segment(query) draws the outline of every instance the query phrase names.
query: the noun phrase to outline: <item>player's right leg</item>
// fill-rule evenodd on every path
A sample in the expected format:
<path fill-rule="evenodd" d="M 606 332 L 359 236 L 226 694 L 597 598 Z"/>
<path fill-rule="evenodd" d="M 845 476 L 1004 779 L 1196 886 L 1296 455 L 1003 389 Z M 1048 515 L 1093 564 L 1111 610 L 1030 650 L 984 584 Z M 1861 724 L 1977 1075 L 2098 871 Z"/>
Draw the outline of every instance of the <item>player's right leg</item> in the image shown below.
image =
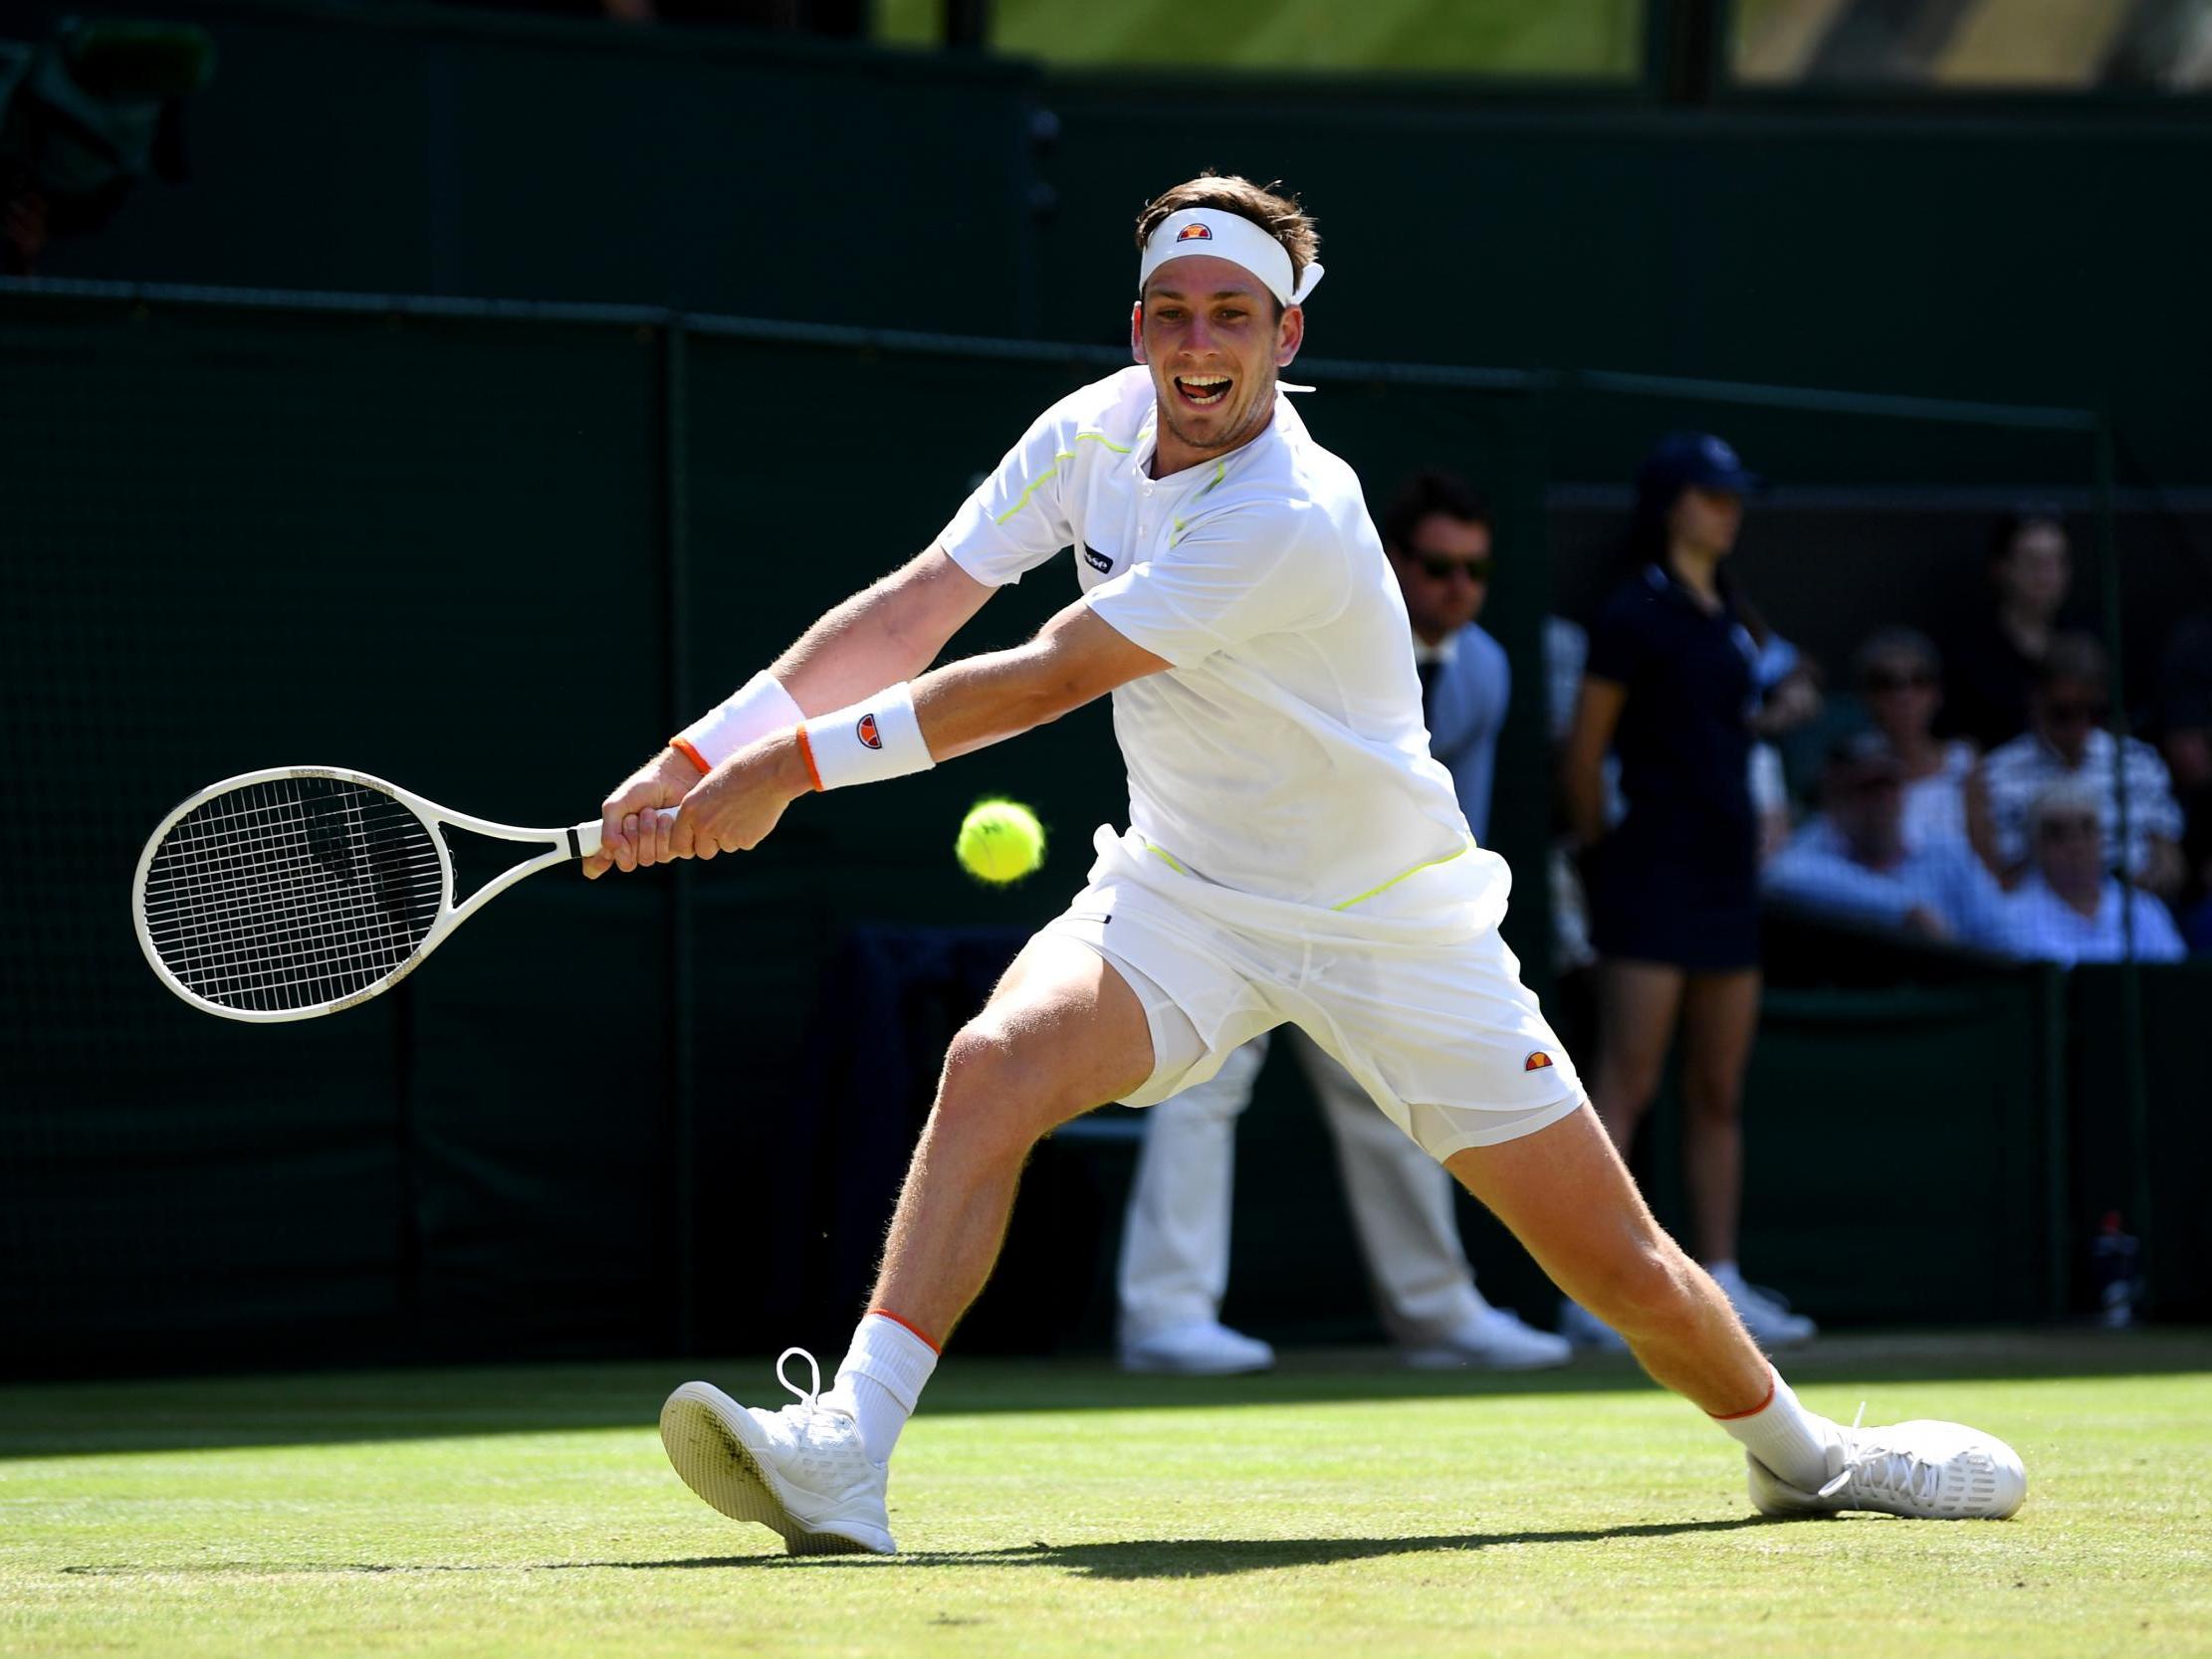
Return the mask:
<path fill-rule="evenodd" d="M 1869 1430 L 1847 1429 L 1804 1409 L 1746 1333 L 1722 1290 L 1659 1227 L 1595 1115 L 1586 1109 L 1519 1139 L 1457 1150 L 1445 1166 L 1508 1226 L 1562 1290 L 1622 1334 L 1649 1373 L 1704 1410 L 1747 1448 L 1754 1502 L 1769 1515 L 1816 1515 L 1857 1508 L 1930 1518 L 2003 1518 L 2019 1507 L 2027 1484 L 2020 1459 L 2004 1442 L 1956 1424 L 1915 1422 Z"/>
<path fill-rule="evenodd" d="M 680 1476 L 709 1504 L 732 1518 L 761 1522 L 783 1537 L 791 1554 L 894 1551 L 885 1501 L 890 1448 L 935 1364 L 937 1348 L 981 1289 L 999 1253 L 1021 1166 L 1035 1142 L 1058 1124 L 1135 1091 L 1154 1074 L 1154 1043 L 1146 1006 L 1129 983 L 1091 947 L 1048 933 L 1030 939 L 981 1012 L 955 1038 L 898 1202 L 872 1302 L 829 1393 L 785 1383 L 798 1402 L 775 1411 L 744 1407 L 705 1381 L 683 1384 L 662 1408 L 662 1440 Z"/>

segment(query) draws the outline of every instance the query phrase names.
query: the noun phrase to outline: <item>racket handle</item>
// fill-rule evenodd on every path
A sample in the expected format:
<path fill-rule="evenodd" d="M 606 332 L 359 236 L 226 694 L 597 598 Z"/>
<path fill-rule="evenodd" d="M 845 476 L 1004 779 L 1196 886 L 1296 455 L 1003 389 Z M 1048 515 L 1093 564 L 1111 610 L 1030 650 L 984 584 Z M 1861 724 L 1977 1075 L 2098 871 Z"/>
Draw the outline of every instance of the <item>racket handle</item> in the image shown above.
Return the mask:
<path fill-rule="evenodd" d="M 599 852 L 601 847 L 601 823 L 595 819 L 572 827 L 565 833 L 571 858 L 588 858 Z M 666 823 L 672 823 L 677 815 L 675 809 L 652 809 L 650 814 Z"/>

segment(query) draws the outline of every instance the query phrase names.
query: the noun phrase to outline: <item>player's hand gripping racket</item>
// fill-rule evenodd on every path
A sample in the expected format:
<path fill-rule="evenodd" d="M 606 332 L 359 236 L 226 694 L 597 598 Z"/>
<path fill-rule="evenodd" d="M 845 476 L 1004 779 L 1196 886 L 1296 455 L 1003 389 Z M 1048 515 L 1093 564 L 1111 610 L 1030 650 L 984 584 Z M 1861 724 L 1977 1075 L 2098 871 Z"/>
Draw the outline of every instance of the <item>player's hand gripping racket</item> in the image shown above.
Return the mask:
<path fill-rule="evenodd" d="M 133 882 L 134 921 L 139 941 L 156 973 L 179 997 L 208 1012 L 250 1022 L 295 1020 L 335 1012 L 388 990 L 488 901 L 538 871 L 596 853 L 601 843 L 597 819 L 565 829 L 524 829 L 458 814 L 370 775 L 327 768 L 294 767 L 247 773 L 212 785 L 176 807 L 146 843 Z M 514 865 L 457 905 L 447 826 L 544 850 Z"/>

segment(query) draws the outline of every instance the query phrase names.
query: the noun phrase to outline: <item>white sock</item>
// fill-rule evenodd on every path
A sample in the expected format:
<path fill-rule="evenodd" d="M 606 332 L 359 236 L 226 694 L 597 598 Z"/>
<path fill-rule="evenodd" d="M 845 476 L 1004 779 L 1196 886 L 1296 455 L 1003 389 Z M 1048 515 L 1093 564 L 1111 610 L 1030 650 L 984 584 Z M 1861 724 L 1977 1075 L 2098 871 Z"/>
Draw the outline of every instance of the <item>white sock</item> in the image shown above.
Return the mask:
<path fill-rule="evenodd" d="M 1815 1491 L 1831 1478 L 1830 1449 L 1841 1445 L 1841 1434 L 1835 1423 L 1805 1409 L 1787 1383 L 1770 1367 L 1772 1393 L 1756 1410 L 1730 1416 L 1718 1416 L 1713 1419 L 1766 1467 L 1785 1482 L 1804 1491 Z"/>
<path fill-rule="evenodd" d="M 876 1463 L 886 1463 L 938 1360 L 938 1350 L 910 1328 L 881 1310 L 872 1310 L 860 1321 L 825 1401 L 849 1409 L 857 1422 L 867 1456 Z"/>

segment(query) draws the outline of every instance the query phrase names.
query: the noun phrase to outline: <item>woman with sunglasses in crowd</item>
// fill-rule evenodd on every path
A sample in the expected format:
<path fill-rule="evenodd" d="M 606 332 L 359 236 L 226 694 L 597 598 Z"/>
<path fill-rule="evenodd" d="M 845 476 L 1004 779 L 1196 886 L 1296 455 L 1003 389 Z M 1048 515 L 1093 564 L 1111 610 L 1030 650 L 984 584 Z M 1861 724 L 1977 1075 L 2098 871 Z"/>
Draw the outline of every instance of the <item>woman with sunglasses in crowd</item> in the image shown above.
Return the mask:
<path fill-rule="evenodd" d="M 1725 441 L 1708 434 L 1675 434 L 1661 441 L 1642 468 L 1628 550 L 1634 573 L 1606 602 L 1593 628 L 1573 726 L 1566 744 L 1563 781 L 1571 832 L 1588 853 L 1592 938 L 1599 955 L 1597 1064 L 1586 1072 L 1593 1105 L 1625 1156 L 1659 1086 L 1667 1053 L 1679 1031 L 1693 1252 L 1727 1293 L 1753 1338 L 1769 1348 L 1809 1340 L 1814 1323 L 1744 1281 L 1736 1260 L 1742 1174 L 1741 1095 L 1760 1005 L 1758 827 L 1748 776 L 1765 659 L 1773 641 L 1722 572 L 1741 525 L 1744 496 L 1758 485 Z M 1618 1340 L 1572 1303 L 1562 1306 L 1562 1334 L 1598 1347 Z M 1625 815 L 1608 828 L 1607 753 L 1617 755 Z"/>
<path fill-rule="evenodd" d="M 1922 847 L 1941 842 L 1968 843 L 1968 792 L 1976 775 L 1977 745 L 1968 738 L 1935 736 L 1935 723 L 1943 705 L 1941 659 L 1931 639 L 1913 628 L 1893 626 L 1877 630 L 1860 647 L 1854 658 L 1854 682 L 1872 726 L 1881 733 L 1900 768 L 1904 791 L 1901 833 L 1907 846 Z"/>

